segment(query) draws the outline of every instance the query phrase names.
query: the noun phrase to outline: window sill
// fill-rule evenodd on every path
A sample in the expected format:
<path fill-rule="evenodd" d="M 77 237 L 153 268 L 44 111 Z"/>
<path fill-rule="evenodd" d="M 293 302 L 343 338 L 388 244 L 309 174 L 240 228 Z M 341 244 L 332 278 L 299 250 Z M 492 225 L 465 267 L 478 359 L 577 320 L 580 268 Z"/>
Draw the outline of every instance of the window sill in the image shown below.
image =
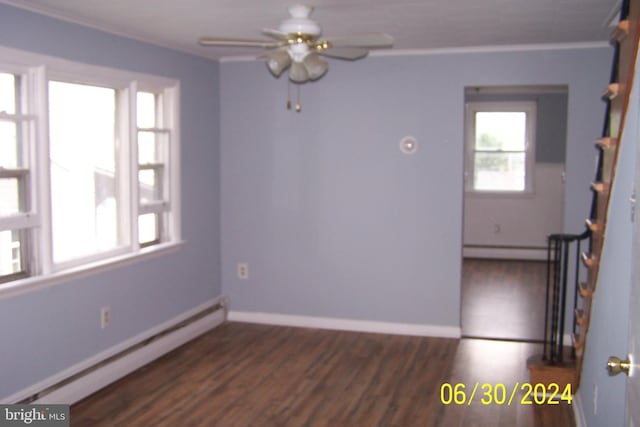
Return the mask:
<path fill-rule="evenodd" d="M 139 252 L 125 254 L 57 272 L 44 276 L 34 276 L 5 283 L 0 284 L 0 300 L 38 290 L 64 282 L 93 275 L 150 259 L 176 252 L 184 246 L 185 241 L 180 241 L 160 244 L 149 247 L 140 249 Z"/>

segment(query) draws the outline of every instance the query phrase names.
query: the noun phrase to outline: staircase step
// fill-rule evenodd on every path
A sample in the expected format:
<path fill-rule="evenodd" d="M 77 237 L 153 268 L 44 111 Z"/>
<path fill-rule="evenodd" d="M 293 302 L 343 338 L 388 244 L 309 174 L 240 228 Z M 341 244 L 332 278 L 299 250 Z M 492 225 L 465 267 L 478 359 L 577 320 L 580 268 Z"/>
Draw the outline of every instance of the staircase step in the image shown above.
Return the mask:
<path fill-rule="evenodd" d="M 552 383 L 558 384 L 560 390 L 564 390 L 567 385 L 571 386 L 572 393 L 577 390 L 578 382 L 578 371 L 576 361 L 569 359 L 564 363 L 552 365 L 542 359 L 542 355 L 534 355 L 527 360 L 527 367 L 530 373 L 530 384 L 543 384 L 548 385 Z"/>
<path fill-rule="evenodd" d="M 593 291 L 588 282 L 580 282 L 579 285 L 579 293 L 581 297 L 587 299 L 592 297 L 593 293 Z"/>
<path fill-rule="evenodd" d="M 621 83 L 610 83 L 604 91 L 603 94 L 603 98 L 607 99 L 612 100 L 622 94 L 624 87 Z"/>
<path fill-rule="evenodd" d="M 595 182 L 591 184 L 591 188 L 598 193 L 603 194 L 608 194 L 610 185 L 609 184 L 605 182 L 599 181 L 600 182 Z"/>
<path fill-rule="evenodd" d="M 583 326 L 587 324 L 588 320 L 588 317 L 584 309 L 575 309 L 575 318 L 576 322 L 579 326 Z"/>
<path fill-rule="evenodd" d="M 581 259 L 583 263 L 587 268 L 591 269 L 595 267 L 597 263 L 597 258 L 592 254 L 588 254 L 582 251 L 581 255 Z"/>
<path fill-rule="evenodd" d="M 578 351 L 582 350 L 584 346 L 584 336 L 581 334 L 574 333 L 570 336 L 572 336 L 572 343 L 575 350 Z"/>
<path fill-rule="evenodd" d="M 604 149 L 611 147 L 617 146 L 618 144 L 618 138 L 608 137 L 604 137 L 597 140 L 596 145 Z"/>
<path fill-rule="evenodd" d="M 587 226 L 592 233 L 600 233 L 602 229 L 601 223 L 595 220 L 589 219 L 588 218 L 585 222 Z"/>
<path fill-rule="evenodd" d="M 627 38 L 629 34 L 630 30 L 630 24 L 629 20 L 624 20 L 619 22 L 619 23 L 615 30 L 611 33 L 610 40 L 616 42 L 621 42 Z"/>

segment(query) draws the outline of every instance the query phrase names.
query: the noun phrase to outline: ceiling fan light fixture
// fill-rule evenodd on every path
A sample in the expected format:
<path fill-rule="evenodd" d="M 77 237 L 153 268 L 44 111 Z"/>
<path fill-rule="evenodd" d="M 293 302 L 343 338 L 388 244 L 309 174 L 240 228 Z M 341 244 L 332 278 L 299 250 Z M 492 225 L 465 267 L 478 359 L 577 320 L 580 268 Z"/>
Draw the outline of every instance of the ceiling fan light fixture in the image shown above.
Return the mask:
<path fill-rule="evenodd" d="M 279 77 L 282 72 L 291 65 L 291 58 L 287 50 L 278 50 L 276 51 L 265 55 L 266 59 L 266 65 L 269 70 L 275 77 Z"/>
<path fill-rule="evenodd" d="M 289 69 L 289 79 L 295 83 L 302 83 L 306 82 L 309 78 L 309 74 L 305 65 L 301 62 L 293 61 Z"/>
<path fill-rule="evenodd" d="M 327 72 L 328 68 L 328 62 L 320 58 L 318 54 L 312 52 L 307 55 L 303 61 L 305 67 L 310 80 L 316 80 L 321 77 Z"/>

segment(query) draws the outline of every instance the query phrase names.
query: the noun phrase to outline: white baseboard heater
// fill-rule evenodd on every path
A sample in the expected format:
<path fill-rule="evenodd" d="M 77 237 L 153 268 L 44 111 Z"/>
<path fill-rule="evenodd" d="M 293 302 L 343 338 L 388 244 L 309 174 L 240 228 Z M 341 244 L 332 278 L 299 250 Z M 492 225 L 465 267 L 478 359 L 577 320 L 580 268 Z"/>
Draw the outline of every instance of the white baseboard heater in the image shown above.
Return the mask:
<path fill-rule="evenodd" d="M 219 298 L 201 305 L 116 346 L 8 398 L 8 402 L 16 403 L 55 404 L 72 404 L 77 402 L 182 345 L 223 323 L 227 316 L 227 308 L 224 298 Z"/>
<path fill-rule="evenodd" d="M 529 260 L 546 261 L 547 257 L 547 247 L 531 247 L 509 246 L 492 246 L 470 245 L 465 245 L 463 248 L 463 257 L 466 258 L 495 259 L 508 260 Z"/>

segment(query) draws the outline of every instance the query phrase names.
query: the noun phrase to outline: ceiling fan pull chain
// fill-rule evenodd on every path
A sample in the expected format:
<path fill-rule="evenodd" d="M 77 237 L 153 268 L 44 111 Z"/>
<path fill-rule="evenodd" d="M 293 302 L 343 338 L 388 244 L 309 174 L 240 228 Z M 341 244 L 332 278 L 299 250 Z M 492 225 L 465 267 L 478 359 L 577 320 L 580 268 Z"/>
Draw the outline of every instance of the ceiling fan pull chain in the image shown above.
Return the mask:
<path fill-rule="evenodd" d="M 300 86 L 298 83 L 297 88 L 297 100 L 295 108 L 296 112 L 300 112 L 301 111 L 300 94 Z"/>
<path fill-rule="evenodd" d="M 291 108 L 291 96 L 290 91 L 291 83 L 288 79 L 287 96 L 287 109 L 290 110 Z"/>

